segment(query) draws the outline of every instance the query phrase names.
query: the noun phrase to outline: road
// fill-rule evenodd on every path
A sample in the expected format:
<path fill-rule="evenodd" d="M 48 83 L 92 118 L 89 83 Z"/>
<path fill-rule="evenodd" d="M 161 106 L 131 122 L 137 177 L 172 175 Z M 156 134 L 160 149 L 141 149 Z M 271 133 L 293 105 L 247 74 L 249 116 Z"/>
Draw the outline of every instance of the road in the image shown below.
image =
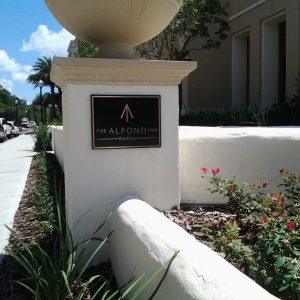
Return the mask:
<path fill-rule="evenodd" d="M 3 226 L 5 224 L 11 227 L 13 224 L 14 216 L 22 196 L 33 155 L 34 155 L 33 149 L 34 143 L 33 138 L 29 132 L 27 134 L 23 134 L 17 137 L 10 139 L 3 143 L 0 143 L 0 263 L 3 251 L 9 237 L 9 231 Z"/>

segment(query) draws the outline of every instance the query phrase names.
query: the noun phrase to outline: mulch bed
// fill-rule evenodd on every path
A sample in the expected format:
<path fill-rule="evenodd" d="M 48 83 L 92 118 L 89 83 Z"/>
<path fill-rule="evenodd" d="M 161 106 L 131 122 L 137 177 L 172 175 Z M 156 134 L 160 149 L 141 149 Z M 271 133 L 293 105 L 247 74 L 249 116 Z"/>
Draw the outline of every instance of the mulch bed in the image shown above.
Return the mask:
<path fill-rule="evenodd" d="M 208 228 L 216 231 L 224 226 L 226 222 L 236 220 L 236 215 L 229 212 L 228 208 L 224 205 L 192 205 L 184 204 L 180 207 L 175 207 L 170 210 L 164 211 L 163 214 L 169 219 L 174 222 L 196 238 L 197 239 L 206 244 L 208 244 L 208 234 L 202 231 L 202 229 L 208 227 Z"/>
<path fill-rule="evenodd" d="M 198 240 L 204 244 L 211 248 L 214 241 L 214 235 L 229 221 L 236 221 L 236 215 L 231 213 L 226 205 L 193 205 L 184 204 L 180 207 L 175 207 L 170 210 L 165 211 L 161 212 L 169 219 L 181 227 L 186 231 L 192 235 Z M 221 252 L 217 252 L 220 256 L 225 257 L 225 254 Z M 242 271 L 237 264 L 231 263 Z"/>

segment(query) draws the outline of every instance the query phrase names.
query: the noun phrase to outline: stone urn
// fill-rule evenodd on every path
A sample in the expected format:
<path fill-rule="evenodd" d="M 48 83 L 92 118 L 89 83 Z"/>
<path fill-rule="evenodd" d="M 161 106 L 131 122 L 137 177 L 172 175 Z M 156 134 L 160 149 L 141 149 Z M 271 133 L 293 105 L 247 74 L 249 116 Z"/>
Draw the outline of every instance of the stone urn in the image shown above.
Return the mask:
<path fill-rule="evenodd" d="M 134 58 L 134 53 L 133 48 L 138 45 L 151 39 L 159 33 L 170 23 L 182 4 L 183 0 L 44 0 L 49 9 L 61 24 L 70 32 L 79 38 L 97 45 L 100 50 L 101 57 L 122 58 Z"/>

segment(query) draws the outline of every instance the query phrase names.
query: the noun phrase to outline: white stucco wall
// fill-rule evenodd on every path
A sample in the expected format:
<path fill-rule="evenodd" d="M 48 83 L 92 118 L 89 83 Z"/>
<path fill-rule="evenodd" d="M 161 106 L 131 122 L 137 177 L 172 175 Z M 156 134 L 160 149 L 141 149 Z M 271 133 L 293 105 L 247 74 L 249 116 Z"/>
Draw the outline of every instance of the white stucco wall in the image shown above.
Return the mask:
<path fill-rule="evenodd" d="M 225 203 L 226 200 L 216 194 L 212 194 L 209 190 L 211 186 L 206 178 L 200 178 L 203 174 L 200 170 L 202 166 L 209 168 L 209 176 L 212 168 L 221 168 L 221 175 L 231 178 L 235 173 L 238 181 L 252 184 L 256 184 L 265 181 L 269 183 L 269 187 L 274 190 L 280 182 L 280 178 L 278 170 L 282 167 L 300 173 L 300 127 L 187 127 L 180 127 L 179 134 L 180 156 L 179 160 L 180 166 L 180 178 L 181 200 L 184 203 Z"/>
<path fill-rule="evenodd" d="M 68 224 L 72 229 L 81 219 L 81 226 L 77 226 L 73 232 L 77 242 L 84 240 L 92 233 L 111 210 L 117 200 L 124 195 L 131 194 L 142 198 L 153 206 L 162 209 L 166 209 L 179 204 L 178 129 L 178 105 L 176 101 L 178 94 L 177 86 L 138 86 L 134 87 L 124 85 L 120 86 L 106 85 L 84 85 L 66 84 L 64 88 L 63 97 L 64 125 L 63 135 L 65 156 L 64 157 L 66 209 Z M 91 104 L 90 95 L 103 94 L 129 95 L 133 93 L 137 95 L 161 95 L 161 136 L 162 144 L 160 148 L 103 149 L 97 150 L 92 150 L 91 113 Z M 85 219 L 81 217 L 86 214 Z"/>
<path fill-rule="evenodd" d="M 136 199 L 131 199 L 121 204 L 112 217 L 111 224 L 113 232 L 111 242 L 110 256 L 114 273 L 120 287 L 134 276 L 138 277 L 143 274 L 149 275 L 171 258 L 176 251 L 181 250 L 173 262 L 165 279 L 155 298 L 157 300 L 230 300 L 247 300 L 262 299 L 267 300 L 276 299 L 253 281 L 239 271 L 210 249 L 195 239 L 181 228 L 144 202 Z M 147 289 L 139 299 L 148 299 L 162 276 L 162 273 Z"/>
<path fill-rule="evenodd" d="M 52 148 L 61 167 L 63 171 L 64 169 L 64 145 L 63 130 L 63 126 L 51 126 L 50 131 L 51 129 L 52 136 L 51 145 L 52 143 Z"/>
<path fill-rule="evenodd" d="M 269 184 L 269 187 L 275 190 L 280 182 L 280 177 L 278 172 L 279 168 L 284 167 L 292 171 L 300 172 L 300 162 L 299 158 L 300 148 L 300 127 L 272 127 L 266 128 L 226 127 L 179 127 L 179 140 L 180 154 L 179 165 L 180 179 L 181 201 L 184 203 L 225 203 L 226 200 L 216 194 L 211 194 L 209 190 L 211 186 L 206 179 L 200 177 L 204 174 L 200 170 L 203 165 L 209 169 L 219 167 L 221 170 L 221 174 L 227 177 L 231 177 L 235 174 L 239 181 L 256 184 L 266 180 Z M 52 141 L 56 155 L 60 164 L 63 168 L 64 164 L 63 157 L 63 147 L 64 141 L 62 127 L 53 127 L 53 134 Z"/>

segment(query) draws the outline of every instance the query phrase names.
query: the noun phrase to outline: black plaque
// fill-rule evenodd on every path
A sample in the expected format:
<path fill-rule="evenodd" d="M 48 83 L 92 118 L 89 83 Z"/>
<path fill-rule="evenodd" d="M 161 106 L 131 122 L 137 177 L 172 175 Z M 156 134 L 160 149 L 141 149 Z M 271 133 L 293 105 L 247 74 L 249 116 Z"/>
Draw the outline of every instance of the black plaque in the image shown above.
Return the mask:
<path fill-rule="evenodd" d="M 160 104 L 160 96 L 125 96 L 91 95 L 92 121 L 92 149 L 115 148 L 157 147 L 161 147 Z"/>

